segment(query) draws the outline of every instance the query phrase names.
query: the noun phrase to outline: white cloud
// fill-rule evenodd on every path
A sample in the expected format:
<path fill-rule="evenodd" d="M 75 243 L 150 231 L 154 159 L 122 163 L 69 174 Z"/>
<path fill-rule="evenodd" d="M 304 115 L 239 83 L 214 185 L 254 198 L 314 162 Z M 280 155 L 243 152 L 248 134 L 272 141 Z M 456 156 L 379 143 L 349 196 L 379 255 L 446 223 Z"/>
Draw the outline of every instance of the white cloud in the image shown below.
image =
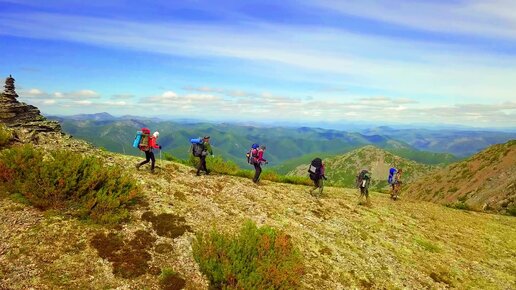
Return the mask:
<path fill-rule="evenodd" d="M 41 90 L 36 88 L 33 88 L 26 91 L 22 91 L 21 94 L 24 95 L 31 97 L 45 97 L 49 95 L 45 92 Z"/>
<path fill-rule="evenodd" d="M 55 98 L 64 99 L 96 99 L 100 98 L 100 94 L 92 90 L 84 89 L 85 90 L 81 90 L 72 92 L 55 92 L 52 94 Z"/>
<path fill-rule="evenodd" d="M 74 101 L 73 103 L 78 104 L 76 105 L 81 105 L 88 106 L 93 104 L 93 102 L 88 100 L 82 100 L 78 101 Z"/>
<path fill-rule="evenodd" d="M 116 100 L 126 100 L 133 99 L 135 96 L 132 94 L 116 94 L 112 96 L 111 99 Z"/>
<path fill-rule="evenodd" d="M 516 40 L 516 2 L 511 0 L 491 0 L 487 1 L 481 0 L 449 1 L 404 1 L 386 0 L 382 1 L 364 0 L 350 0 L 346 1 L 330 0 L 318 0 L 311 3 L 315 6 L 322 7 L 334 11 L 338 11 L 344 14 L 367 18 L 378 21 L 382 21 L 428 31 L 474 35 L 478 35 L 488 38 L 504 38 Z"/>
<path fill-rule="evenodd" d="M 52 105 L 56 103 L 56 100 L 54 99 L 45 99 L 47 100 L 43 100 L 43 104 L 46 105 Z"/>
<path fill-rule="evenodd" d="M 505 54 L 501 55 L 493 54 L 464 45 L 356 34 L 341 29 L 317 26 L 270 25 L 265 23 L 247 22 L 237 28 L 219 25 L 186 24 L 176 22 L 150 23 L 44 13 L 29 13 L 22 15 L 5 12 L 0 27 L 0 33 L 34 38 L 55 39 L 159 53 L 192 57 L 215 57 L 236 59 L 264 64 L 274 63 L 294 74 L 314 75 L 309 81 L 335 86 L 338 79 L 343 79 L 340 85 L 365 87 L 376 90 L 387 91 L 400 96 L 431 96 L 442 100 L 457 99 L 469 99 L 476 103 L 489 97 L 493 101 L 501 102 L 513 99 L 516 88 L 516 57 Z M 384 7 L 369 1 L 355 3 L 336 5 L 339 9 L 363 14 L 373 19 L 379 14 L 386 12 L 393 18 L 416 18 L 406 11 L 423 11 L 432 15 L 432 21 L 446 24 L 457 12 L 446 13 L 447 4 L 435 4 L 438 13 L 424 10 L 426 4 L 419 1 Z M 487 19 L 495 21 L 494 15 L 510 17 L 499 28 L 512 32 L 504 33 L 512 35 L 516 29 L 510 29 L 511 21 L 510 14 L 489 4 Z M 214 94 L 222 93 L 208 88 L 196 88 L 200 92 Z M 473 24 L 477 18 L 470 18 L 463 16 Z M 241 91 L 235 91 L 233 95 L 246 95 Z M 465 10 L 475 11 L 475 4 Z"/>

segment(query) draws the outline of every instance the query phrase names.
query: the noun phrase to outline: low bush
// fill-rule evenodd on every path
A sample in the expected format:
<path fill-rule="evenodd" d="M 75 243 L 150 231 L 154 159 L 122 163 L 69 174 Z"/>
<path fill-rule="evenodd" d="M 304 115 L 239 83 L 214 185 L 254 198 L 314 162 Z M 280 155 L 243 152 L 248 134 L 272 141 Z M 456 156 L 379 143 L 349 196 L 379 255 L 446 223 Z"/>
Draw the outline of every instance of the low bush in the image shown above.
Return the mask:
<path fill-rule="evenodd" d="M 171 153 L 163 152 L 163 159 L 168 161 L 172 161 L 178 163 L 184 164 L 187 165 L 191 165 L 187 160 L 181 159 L 173 156 Z"/>
<path fill-rule="evenodd" d="M 127 207 L 135 202 L 139 194 L 139 190 L 134 180 L 117 167 L 106 167 L 100 159 L 89 157 L 84 157 L 80 154 L 66 151 L 55 151 L 47 155 L 41 150 L 29 145 L 19 147 L 3 150 L 0 154 L 0 186 L 8 193 L 13 196 L 22 196 L 28 203 L 43 210 L 52 209 L 60 210 L 77 217 L 90 219 L 98 223 L 110 224 L 119 222 L 128 218 Z"/>
<path fill-rule="evenodd" d="M 266 226 L 259 228 L 249 220 L 244 226 L 238 235 L 230 235 L 213 230 L 210 234 L 198 235 L 193 247 L 193 254 L 202 271 L 210 281 L 212 288 L 219 289 L 298 289 L 301 285 L 300 281 L 305 270 L 300 252 L 293 245 L 290 236 L 273 228 Z"/>
<path fill-rule="evenodd" d="M 12 137 L 12 133 L 2 124 L 0 124 L 0 148 L 4 147 L 5 146 L 11 141 Z"/>
<path fill-rule="evenodd" d="M 461 201 L 456 201 L 458 202 L 447 204 L 446 206 L 451 208 L 463 210 L 469 210 L 471 209 L 466 203 Z"/>

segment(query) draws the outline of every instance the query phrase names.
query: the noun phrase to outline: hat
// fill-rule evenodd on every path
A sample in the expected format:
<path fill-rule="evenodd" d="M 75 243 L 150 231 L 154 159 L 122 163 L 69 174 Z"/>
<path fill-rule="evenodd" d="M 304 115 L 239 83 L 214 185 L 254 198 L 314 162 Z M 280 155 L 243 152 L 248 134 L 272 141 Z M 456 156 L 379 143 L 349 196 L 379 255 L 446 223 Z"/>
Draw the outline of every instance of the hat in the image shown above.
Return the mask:
<path fill-rule="evenodd" d="M 204 136 L 203 139 L 210 139 L 210 136 Z"/>
<path fill-rule="evenodd" d="M 266 149 L 266 146 L 265 145 L 261 145 L 260 148 L 264 150 Z"/>
<path fill-rule="evenodd" d="M 159 132 L 157 131 L 153 133 L 153 136 L 156 138 L 160 137 L 159 136 Z"/>

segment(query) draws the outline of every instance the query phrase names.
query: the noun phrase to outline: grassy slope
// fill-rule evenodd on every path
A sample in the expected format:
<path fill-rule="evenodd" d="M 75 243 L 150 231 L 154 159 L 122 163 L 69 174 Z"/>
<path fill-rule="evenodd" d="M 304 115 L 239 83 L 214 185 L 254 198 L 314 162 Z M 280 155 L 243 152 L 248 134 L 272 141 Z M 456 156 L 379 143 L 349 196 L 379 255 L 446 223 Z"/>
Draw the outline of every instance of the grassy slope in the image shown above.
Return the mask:
<path fill-rule="evenodd" d="M 435 168 L 431 166 L 422 164 L 396 156 L 382 149 L 371 146 L 366 146 L 341 155 L 331 157 L 325 160 L 326 171 L 326 175 L 329 179 L 327 183 L 331 185 L 335 185 L 347 187 L 355 187 L 355 178 L 359 171 L 363 169 L 369 170 L 372 174 L 372 179 L 371 188 L 381 189 L 386 187 L 389 168 L 395 165 L 398 168 L 402 168 L 404 172 L 402 179 L 406 182 L 410 182 L 427 173 Z M 303 164 L 288 174 L 292 175 L 307 176 L 307 165 Z"/>
<path fill-rule="evenodd" d="M 497 211 L 505 211 L 512 206 L 516 212 L 515 200 L 516 196 L 516 139 L 503 144 L 495 145 L 461 162 L 453 164 L 408 186 L 404 191 L 408 195 L 413 198 L 446 204 L 462 202 L 468 207 L 476 210 L 489 209 Z"/>
<path fill-rule="evenodd" d="M 213 227 L 232 232 L 238 229 L 245 219 L 251 219 L 260 224 L 267 224 L 286 230 L 306 258 L 307 273 L 302 282 L 306 289 L 377 288 L 400 289 L 444 288 L 450 286 L 458 288 L 503 289 L 514 288 L 516 267 L 516 218 L 462 211 L 444 207 L 432 203 L 404 201 L 392 202 L 385 195 L 372 193 L 373 207 L 358 206 L 356 190 L 326 187 L 327 196 L 319 200 L 307 195 L 308 187 L 266 182 L 256 188 L 249 179 L 224 176 L 204 176 L 196 178 L 190 168 L 170 162 L 163 163 L 166 170 L 154 176 L 143 170 L 138 172 L 132 167 L 138 158 L 103 152 L 103 156 L 110 165 L 114 163 L 127 167 L 146 189 L 146 202 L 133 211 L 133 221 L 114 230 L 122 236 L 129 238 L 138 230 L 148 230 L 158 239 L 151 248 L 151 270 L 138 278 L 126 279 L 113 276 L 111 263 L 101 259 L 89 243 L 93 235 L 106 229 L 47 213 L 4 199 L 0 199 L 0 288 L 23 289 L 33 287 L 50 289 L 85 288 L 158 288 L 158 278 L 155 269 L 170 267 L 187 279 L 187 289 L 207 289 L 206 281 L 199 272 L 191 254 L 192 232 L 174 239 L 158 236 L 149 223 L 141 220 L 142 213 L 150 210 L 155 213 L 171 213 L 183 217 L 194 232 L 208 231 Z"/>

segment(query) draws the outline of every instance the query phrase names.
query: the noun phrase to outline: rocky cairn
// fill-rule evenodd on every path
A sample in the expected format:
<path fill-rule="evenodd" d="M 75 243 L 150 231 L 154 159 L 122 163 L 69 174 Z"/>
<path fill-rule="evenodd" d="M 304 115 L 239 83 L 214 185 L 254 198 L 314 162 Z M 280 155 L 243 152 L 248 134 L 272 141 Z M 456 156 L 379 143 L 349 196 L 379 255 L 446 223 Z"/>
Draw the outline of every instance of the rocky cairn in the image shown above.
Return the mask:
<path fill-rule="evenodd" d="M 43 117 L 37 107 L 20 102 L 17 100 L 18 96 L 15 90 L 15 80 L 11 75 L 5 79 L 4 92 L 0 94 L 0 122 L 13 129 L 20 129 L 24 131 L 40 133 L 41 132 L 46 132 L 61 133 L 61 127 L 59 123 L 55 121 L 50 121 Z"/>

